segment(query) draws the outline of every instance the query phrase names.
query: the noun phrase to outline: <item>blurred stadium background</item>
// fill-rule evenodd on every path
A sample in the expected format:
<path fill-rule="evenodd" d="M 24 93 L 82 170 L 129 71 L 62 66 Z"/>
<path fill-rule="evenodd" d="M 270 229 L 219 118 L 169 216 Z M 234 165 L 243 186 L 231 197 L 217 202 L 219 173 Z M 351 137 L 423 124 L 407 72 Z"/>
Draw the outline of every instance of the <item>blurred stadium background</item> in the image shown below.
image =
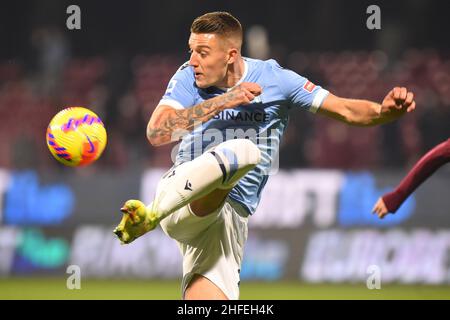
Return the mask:
<path fill-rule="evenodd" d="M 257 213 L 252 217 L 242 272 L 242 299 L 450 299 L 450 168 L 444 167 L 407 201 L 397 215 L 379 221 L 369 213 L 377 197 L 397 183 L 416 160 L 428 149 L 450 136 L 450 82 L 449 21 L 443 3 L 436 1 L 335 1 L 260 1 L 256 2 L 206 1 L 140 1 L 126 2 L 33 0 L 2 3 L 0 13 L 0 186 L 0 299 L 20 298 L 31 299 L 101 298 L 180 299 L 181 258 L 174 243 L 158 229 L 128 246 L 120 246 L 112 234 L 112 227 L 121 219 L 118 209 L 125 199 L 138 197 L 149 202 L 158 178 L 171 163 L 172 146 L 152 148 L 145 139 L 145 127 L 171 76 L 188 57 L 187 46 L 190 24 L 195 17 L 209 11 L 228 10 L 242 22 L 246 33 L 244 52 L 246 56 L 264 59 L 271 58 L 341 96 L 380 101 L 393 86 L 402 85 L 415 92 L 418 108 L 416 112 L 394 123 L 374 128 L 355 128 L 302 112 L 293 112 L 280 152 L 280 172 L 270 178 Z M 106 124 L 109 141 L 103 157 L 92 166 L 81 169 L 66 168 L 56 162 L 47 150 L 44 134 L 49 121 L 56 112 L 69 105 L 85 106 L 96 112 Z M 66 8 L 73 3 L 81 7 L 81 30 L 68 31 Z M 366 9 L 372 3 L 381 7 L 381 30 L 368 30 Z M 67 290 L 68 265 L 80 265 L 82 290 Z M 377 265 L 381 272 L 382 290 L 367 290 L 368 268 Z"/>

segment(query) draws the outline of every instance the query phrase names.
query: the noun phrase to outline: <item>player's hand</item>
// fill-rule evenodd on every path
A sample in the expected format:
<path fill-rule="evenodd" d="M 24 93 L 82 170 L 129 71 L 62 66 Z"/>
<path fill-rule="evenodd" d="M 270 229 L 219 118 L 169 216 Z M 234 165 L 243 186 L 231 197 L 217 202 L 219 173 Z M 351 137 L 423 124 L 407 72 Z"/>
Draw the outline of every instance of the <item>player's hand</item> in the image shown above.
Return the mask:
<path fill-rule="evenodd" d="M 372 214 L 376 213 L 380 219 L 383 219 L 389 212 L 381 196 L 377 201 L 372 210 Z"/>
<path fill-rule="evenodd" d="M 234 108 L 240 105 L 250 104 L 253 99 L 258 96 L 262 93 L 262 88 L 258 84 L 250 82 L 244 82 L 239 85 L 233 88 L 233 89 L 221 96 L 224 100 L 224 109 Z"/>
<path fill-rule="evenodd" d="M 387 94 L 383 101 L 381 105 L 381 115 L 387 115 L 387 114 L 395 116 L 399 116 L 406 112 L 411 112 L 415 110 L 416 104 L 414 100 L 414 94 L 410 91 L 409 91 L 404 87 L 395 87 Z"/>

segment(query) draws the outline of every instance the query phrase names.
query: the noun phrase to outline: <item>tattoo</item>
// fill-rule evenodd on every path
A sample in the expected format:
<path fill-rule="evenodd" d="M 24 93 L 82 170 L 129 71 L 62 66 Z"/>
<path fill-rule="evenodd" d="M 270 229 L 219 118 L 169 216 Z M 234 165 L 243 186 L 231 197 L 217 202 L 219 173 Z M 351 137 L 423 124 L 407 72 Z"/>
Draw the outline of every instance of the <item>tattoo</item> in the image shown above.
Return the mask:
<path fill-rule="evenodd" d="M 226 105 L 236 99 L 238 93 L 236 90 L 232 90 L 222 95 L 206 100 L 203 102 L 190 108 L 179 110 L 177 109 L 169 113 L 162 113 L 155 119 L 153 128 L 148 130 L 147 134 L 149 139 L 160 140 L 168 142 L 177 140 L 185 134 L 193 130 L 198 125 L 209 120 L 223 110 L 224 110 Z"/>

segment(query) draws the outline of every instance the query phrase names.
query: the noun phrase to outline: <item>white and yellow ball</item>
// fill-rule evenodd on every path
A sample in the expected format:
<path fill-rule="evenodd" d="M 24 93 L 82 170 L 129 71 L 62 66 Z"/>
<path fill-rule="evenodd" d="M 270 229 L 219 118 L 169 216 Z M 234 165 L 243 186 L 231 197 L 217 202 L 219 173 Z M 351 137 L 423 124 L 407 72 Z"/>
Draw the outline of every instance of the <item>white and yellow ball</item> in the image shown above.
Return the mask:
<path fill-rule="evenodd" d="M 87 165 L 97 160 L 101 155 L 105 148 L 107 141 L 107 134 L 103 122 L 95 113 L 88 109 L 81 107 L 69 107 L 56 114 L 51 121 L 47 129 L 46 139 L 48 148 L 53 156 L 60 162 L 68 166 L 82 166 Z"/>

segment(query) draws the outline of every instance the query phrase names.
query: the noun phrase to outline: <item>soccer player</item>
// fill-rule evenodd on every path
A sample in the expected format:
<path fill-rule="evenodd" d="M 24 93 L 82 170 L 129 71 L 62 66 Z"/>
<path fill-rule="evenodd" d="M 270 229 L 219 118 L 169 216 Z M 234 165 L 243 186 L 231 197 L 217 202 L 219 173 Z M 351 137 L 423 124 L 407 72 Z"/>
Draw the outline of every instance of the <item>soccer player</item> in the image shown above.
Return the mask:
<path fill-rule="evenodd" d="M 385 194 L 377 200 L 372 212 L 377 214 L 379 218 L 383 219 L 388 213 L 395 213 L 405 200 L 426 180 L 437 170 L 442 166 L 450 161 L 450 138 L 439 144 L 426 153 L 414 166 L 395 189 L 391 192 Z"/>
<path fill-rule="evenodd" d="M 402 87 L 392 88 L 380 104 L 371 101 L 340 98 L 292 71 L 283 68 L 274 60 L 263 61 L 242 57 L 241 52 L 243 34 L 241 25 L 235 17 L 225 12 L 211 12 L 196 18 L 191 26 L 189 42 L 190 60 L 181 66 L 169 82 L 165 93 L 151 117 L 147 129 L 147 138 L 154 147 L 182 139 L 174 165 L 159 181 L 153 202 L 147 206 L 138 200 L 128 200 L 121 209 L 124 214 L 121 221 L 114 231 L 122 243 L 129 243 L 160 224 L 166 234 L 176 240 L 183 257 L 182 295 L 184 299 L 239 299 L 239 275 L 247 233 L 248 217 L 254 213 L 257 207 L 271 167 L 275 167 L 280 142 L 287 125 L 289 112 L 299 109 L 321 114 L 352 125 L 369 126 L 389 122 L 415 109 L 413 93 Z"/>

